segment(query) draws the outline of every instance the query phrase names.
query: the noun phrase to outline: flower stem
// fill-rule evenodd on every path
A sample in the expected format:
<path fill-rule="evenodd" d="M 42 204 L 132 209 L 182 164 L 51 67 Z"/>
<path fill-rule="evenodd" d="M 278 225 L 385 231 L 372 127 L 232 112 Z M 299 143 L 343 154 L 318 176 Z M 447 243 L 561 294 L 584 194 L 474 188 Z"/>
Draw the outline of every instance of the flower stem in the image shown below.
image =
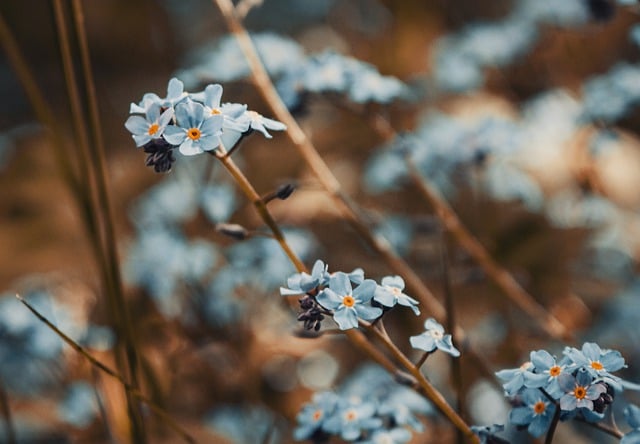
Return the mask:
<path fill-rule="evenodd" d="M 8 395 L 5 388 L 4 383 L 0 377 L 0 408 L 1 412 L 4 422 L 5 433 L 5 437 L 7 444 L 16 444 L 16 435 L 10 407 Z"/>
<path fill-rule="evenodd" d="M 171 428 L 182 437 L 183 440 L 188 443 L 196 443 L 196 440 L 187 432 L 163 409 L 157 405 L 150 399 L 148 398 L 138 389 L 132 385 L 122 376 L 94 357 L 76 342 L 59 329 L 24 299 L 20 295 L 16 294 L 16 298 L 24 305 L 42 322 L 54 332 L 68 345 L 90 362 L 96 368 L 119 381 L 128 393 L 140 401 L 146 404 L 150 410 L 154 413 Z"/>
<path fill-rule="evenodd" d="M 544 444 L 551 444 L 555 433 L 556 428 L 560 418 L 561 410 L 559 404 L 554 400 L 553 402 L 555 406 L 555 411 L 550 425 L 546 435 Z"/>

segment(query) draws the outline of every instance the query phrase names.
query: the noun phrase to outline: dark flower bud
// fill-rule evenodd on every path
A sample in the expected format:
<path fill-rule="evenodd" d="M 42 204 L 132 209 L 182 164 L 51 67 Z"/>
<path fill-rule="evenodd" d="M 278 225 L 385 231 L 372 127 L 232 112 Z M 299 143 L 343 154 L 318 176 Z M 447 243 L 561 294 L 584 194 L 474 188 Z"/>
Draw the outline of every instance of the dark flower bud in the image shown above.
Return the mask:
<path fill-rule="evenodd" d="M 278 199 L 284 200 L 288 198 L 294 192 L 296 188 L 295 184 L 286 184 L 282 185 L 276 190 L 275 195 Z"/>
<path fill-rule="evenodd" d="M 237 240 L 244 240 L 249 236 L 249 232 L 242 226 L 238 224 L 233 224 L 221 223 L 216 225 L 216 231 L 227 236 Z"/>
<path fill-rule="evenodd" d="M 160 137 L 159 139 L 153 139 L 143 146 L 143 151 L 148 154 L 145 163 L 146 166 L 153 166 L 155 172 L 159 173 L 164 172 L 168 172 L 171 170 L 172 164 L 176 160 L 173 154 L 173 150 L 174 146 L 170 144 Z"/>

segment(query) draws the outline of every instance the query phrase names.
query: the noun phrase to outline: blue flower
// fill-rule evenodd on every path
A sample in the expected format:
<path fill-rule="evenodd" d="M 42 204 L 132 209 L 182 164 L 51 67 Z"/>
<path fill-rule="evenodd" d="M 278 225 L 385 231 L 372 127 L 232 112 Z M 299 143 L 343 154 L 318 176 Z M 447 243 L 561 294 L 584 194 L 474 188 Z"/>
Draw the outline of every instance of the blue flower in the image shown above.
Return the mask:
<path fill-rule="evenodd" d="M 529 361 L 527 361 L 518 368 L 501 370 L 495 373 L 498 378 L 504 382 L 503 387 L 507 396 L 513 396 L 525 386 L 525 375 L 532 372 L 534 365 Z"/>
<path fill-rule="evenodd" d="M 382 420 L 374 416 L 377 407 L 372 403 L 353 398 L 348 400 L 341 399 L 338 404 L 336 411 L 323 423 L 323 429 L 328 432 L 334 434 L 339 435 L 345 440 L 352 441 L 360 437 L 362 430 L 371 430 L 376 429 L 382 426 Z"/>
<path fill-rule="evenodd" d="M 640 407 L 630 404 L 624 410 L 624 416 L 628 424 L 632 429 L 632 430 L 623 436 L 619 444 L 640 444 Z"/>
<path fill-rule="evenodd" d="M 480 438 L 480 444 L 498 444 L 503 443 L 508 444 L 508 441 L 502 439 L 494 435 L 497 433 L 504 431 L 504 425 L 499 424 L 495 424 L 491 426 L 474 426 L 476 425 L 470 427 L 474 434 Z"/>
<path fill-rule="evenodd" d="M 222 115 L 216 115 L 204 116 L 204 106 L 196 102 L 190 101 L 176 105 L 175 115 L 178 126 L 174 125 L 170 125 L 166 127 L 164 135 L 165 140 L 174 145 L 179 145 L 179 149 L 182 154 L 188 156 L 214 150 L 219 145 L 222 132 L 222 127 L 224 119 Z"/>
<path fill-rule="evenodd" d="M 338 324 L 340 329 L 344 330 L 358 327 L 358 318 L 366 320 L 372 320 L 378 317 L 382 314 L 382 309 L 370 306 L 370 302 L 373 297 L 377 285 L 374 281 L 369 279 L 365 280 L 353 290 L 349 276 L 342 272 L 337 272 L 330 280 L 329 287 L 320 292 L 316 298 L 318 303 L 327 309 L 334 310 L 334 319 Z"/>
<path fill-rule="evenodd" d="M 160 113 L 161 109 L 159 105 L 155 104 L 148 109 L 145 117 L 135 115 L 129 117 L 125 123 L 125 127 L 131 132 L 137 147 L 143 146 L 152 140 L 161 138 L 164 131 L 174 115 L 174 110 L 168 107 L 164 112 Z"/>
<path fill-rule="evenodd" d="M 404 428 L 394 428 L 389 430 L 378 430 L 374 431 L 372 435 L 369 439 L 359 442 L 361 444 L 400 444 L 409 442 L 412 438 L 412 434 L 408 430 Z"/>
<path fill-rule="evenodd" d="M 444 334 L 444 327 L 432 318 L 430 318 L 425 321 L 424 326 L 426 331 L 419 335 L 410 337 L 410 342 L 413 348 L 421 349 L 427 352 L 432 352 L 439 349 L 455 357 L 460 356 L 460 352 L 452 345 L 452 339 L 450 334 Z"/>
<path fill-rule="evenodd" d="M 58 413 L 63 421 L 76 427 L 84 428 L 91 424 L 98 412 L 98 407 L 95 390 L 91 385 L 85 382 L 75 382 L 70 385 L 63 401 L 58 407 Z"/>
<path fill-rule="evenodd" d="M 532 351 L 530 355 L 530 360 L 534 367 L 534 372 L 524 372 L 525 386 L 531 388 L 543 388 L 551 396 L 558 399 L 563 393 L 558 384 L 557 377 L 564 373 L 568 366 L 568 362 L 562 362 L 558 363 L 555 358 L 545 350 Z"/>
<path fill-rule="evenodd" d="M 583 367 L 593 378 L 603 378 L 615 381 L 619 379 L 610 373 L 625 367 L 625 363 L 624 359 L 618 351 L 612 350 L 603 350 L 595 343 L 588 342 L 583 344 L 582 349 L 578 350 L 572 347 L 568 347 L 564 350 L 564 354 L 572 360 L 576 366 Z"/>
<path fill-rule="evenodd" d="M 283 287 L 280 288 L 280 294 L 284 296 L 293 295 L 300 295 L 311 291 L 322 285 L 326 285 L 329 281 L 330 278 L 327 269 L 328 266 L 324 264 L 322 260 L 317 260 L 314 264 L 311 274 L 304 272 L 294 274 L 287 279 L 287 288 Z"/>
<path fill-rule="evenodd" d="M 607 392 L 606 386 L 602 383 L 594 383 L 594 378 L 587 370 L 579 369 L 575 377 L 569 373 L 564 373 L 558 377 L 558 383 L 564 394 L 560 399 L 560 406 L 563 411 L 572 411 L 578 408 L 583 408 L 592 411 L 594 406 L 593 401 L 598 399 L 602 394 Z"/>
<path fill-rule="evenodd" d="M 224 130 L 232 130 L 242 133 L 248 130 L 250 122 L 246 120 L 242 121 L 237 120 L 247 111 L 247 106 L 235 103 L 227 103 L 220 105 L 223 90 L 222 86 L 218 84 L 213 85 L 209 85 L 205 88 L 204 93 L 203 106 L 204 104 L 205 115 L 222 115 L 224 120 L 222 126 Z"/>
<path fill-rule="evenodd" d="M 382 285 L 377 286 L 374 295 L 374 300 L 387 307 L 393 307 L 396 303 L 405 306 L 410 307 L 417 316 L 421 313 L 417 306 L 419 302 L 402 292 L 405 286 L 404 280 L 399 276 L 387 276 L 382 279 Z"/>
<path fill-rule="evenodd" d="M 295 440 L 300 440 L 309 439 L 313 434 L 322 429 L 323 425 L 333 413 L 338 403 L 339 398 L 334 392 L 318 392 L 313 395 L 312 402 L 305 405 L 301 411 L 297 415 L 297 421 L 298 425 L 293 433 Z"/>
<path fill-rule="evenodd" d="M 184 90 L 184 85 L 178 78 L 171 78 L 168 84 L 166 97 L 162 99 L 154 93 L 148 93 L 144 95 L 142 101 L 138 104 L 131 103 L 130 108 L 130 114 L 147 114 L 150 109 L 155 106 L 159 106 L 165 108 L 173 107 L 178 103 L 186 99 L 189 95 Z"/>
<path fill-rule="evenodd" d="M 546 432 L 551 422 L 556 409 L 555 405 L 551 403 L 541 391 L 536 389 L 525 389 L 522 393 L 520 398 L 524 406 L 516 407 L 510 412 L 510 422 L 516 425 L 526 426 L 529 433 L 535 437 L 539 437 Z"/>
<path fill-rule="evenodd" d="M 287 126 L 278 121 L 267 118 L 254 111 L 245 111 L 243 115 L 238 118 L 238 124 L 247 124 L 249 128 L 261 132 L 265 137 L 269 139 L 273 137 L 267 132 L 267 129 L 278 131 L 286 130 Z"/>

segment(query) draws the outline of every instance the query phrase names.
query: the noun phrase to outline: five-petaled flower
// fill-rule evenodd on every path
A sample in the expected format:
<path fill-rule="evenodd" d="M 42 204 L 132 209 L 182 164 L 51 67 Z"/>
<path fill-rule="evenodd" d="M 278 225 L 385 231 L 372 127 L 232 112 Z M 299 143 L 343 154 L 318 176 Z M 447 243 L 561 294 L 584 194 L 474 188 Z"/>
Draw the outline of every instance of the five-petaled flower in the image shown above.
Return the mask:
<path fill-rule="evenodd" d="M 222 133 L 223 115 L 215 115 L 205 116 L 204 111 L 204 106 L 196 102 L 190 101 L 176 105 L 175 116 L 177 121 L 177 125 L 170 125 L 166 127 L 164 137 L 168 142 L 174 145 L 179 145 L 179 151 L 184 155 L 193 155 L 213 150 L 219 145 L 220 141 L 219 137 Z"/>
<path fill-rule="evenodd" d="M 523 405 L 519 407 L 515 407 L 510 414 L 510 422 L 516 425 L 526 426 L 530 434 L 536 437 L 540 436 L 546 432 L 552 420 L 556 407 L 553 403 L 552 404 L 541 391 L 537 389 L 525 389 L 521 394 L 520 399 Z"/>
<path fill-rule="evenodd" d="M 378 318 L 382 313 L 382 309 L 370 305 L 377 284 L 373 280 L 367 279 L 353 289 L 348 275 L 342 272 L 337 272 L 330 279 L 329 288 L 326 288 L 317 295 L 317 302 L 325 308 L 330 310 L 334 310 L 334 319 L 341 330 L 356 328 L 358 325 L 358 318 L 366 320 L 372 320 Z"/>
<path fill-rule="evenodd" d="M 174 114 L 174 110 L 170 108 L 165 109 L 161 114 L 161 106 L 155 103 L 146 110 L 145 117 L 138 115 L 130 116 L 125 123 L 125 127 L 131 132 L 137 147 L 143 146 L 152 140 L 161 138 L 167 126 L 171 120 Z"/>
<path fill-rule="evenodd" d="M 413 348 L 416 348 L 428 352 L 432 352 L 439 349 L 455 357 L 460 356 L 460 352 L 452 345 L 452 338 L 450 334 L 445 334 L 443 326 L 432 318 L 428 318 L 424 324 L 425 330 L 422 334 L 410 337 L 410 342 Z"/>
<path fill-rule="evenodd" d="M 392 307 L 397 304 L 409 307 L 413 310 L 416 315 L 420 315 L 420 311 L 417 306 L 420 303 L 403 292 L 405 285 L 404 280 L 399 276 L 387 276 L 382 279 L 381 286 L 380 284 L 376 289 L 374 296 L 374 300 L 386 307 Z"/>
<path fill-rule="evenodd" d="M 564 394 L 560 399 L 560 406 L 563 411 L 571 411 L 577 408 L 585 408 L 588 410 L 593 410 L 593 402 L 599 398 L 601 394 L 606 393 L 607 389 L 604 383 L 594 383 L 594 379 L 590 373 L 584 369 L 580 369 L 575 376 L 567 373 L 561 374 L 558 378 L 558 383 Z"/>

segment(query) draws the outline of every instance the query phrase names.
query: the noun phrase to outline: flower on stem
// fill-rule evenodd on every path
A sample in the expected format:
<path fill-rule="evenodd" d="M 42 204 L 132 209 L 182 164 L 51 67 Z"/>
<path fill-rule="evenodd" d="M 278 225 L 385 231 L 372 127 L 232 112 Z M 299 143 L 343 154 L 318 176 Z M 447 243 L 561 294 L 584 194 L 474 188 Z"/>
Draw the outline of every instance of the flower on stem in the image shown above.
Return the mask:
<path fill-rule="evenodd" d="M 587 370 L 579 369 L 575 377 L 571 374 L 565 373 L 558 377 L 558 383 L 564 394 L 560 399 L 560 406 L 563 411 L 572 411 L 578 408 L 584 408 L 590 411 L 594 410 L 594 401 L 600 398 L 601 394 L 606 393 L 607 389 L 604 383 L 598 382 L 594 383 L 594 378 Z"/>
<path fill-rule="evenodd" d="M 521 394 L 520 399 L 523 405 L 512 410 L 509 418 L 511 423 L 521 426 L 527 426 L 527 430 L 532 436 L 537 437 L 541 436 L 546 432 L 550 425 L 554 415 L 556 407 L 539 389 L 525 389 Z"/>
<path fill-rule="evenodd" d="M 603 350 L 595 343 L 588 342 L 583 344 L 581 351 L 572 347 L 568 347 L 564 350 L 564 354 L 572 360 L 576 366 L 582 367 L 593 377 L 609 379 L 617 382 L 618 378 L 610 373 L 625 367 L 625 360 L 618 351 L 612 350 Z"/>
<path fill-rule="evenodd" d="M 287 126 L 278 121 L 267 118 L 256 112 L 251 110 L 243 112 L 245 113 L 238 118 L 238 122 L 242 124 L 246 123 L 250 129 L 261 132 L 266 138 L 273 138 L 268 132 L 267 129 L 278 131 L 286 130 Z"/>
<path fill-rule="evenodd" d="M 534 367 L 533 371 L 523 373 L 525 386 L 531 388 L 542 388 L 551 396 L 557 400 L 563 393 L 558 384 L 557 378 L 566 371 L 568 364 L 564 358 L 559 364 L 551 354 L 544 350 L 538 351 L 532 351 L 530 355 L 530 360 Z"/>
<path fill-rule="evenodd" d="M 534 366 L 529 360 L 517 368 L 500 370 L 494 374 L 504 382 L 503 387 L 507 396 L 513 396 L 525 386 L 525 375 L 532 372 Z"/>
<path fill-rule="evenodd" d="M 301 440 L 308 439 L 315 435 L 322 433 L 322 428 L 327 419 L 332 415 L 337 405 L 339 398 L 334 392 L 320 392 L 314 394 L 311 403 L 306 404 L 297 416 L 298 427 L 293 432 L 295 440 Z"/>
<path fill-rule="evenodd" d="M 376 289 L 374 296 L 374 300 L 386 307 L 392 307 L 397 304 L 409 307 L 413 310 L 416 315 L 420 315 L 420 311 L 417 306 L 419 302 L 402 292 L 405 286 L 404 280 L 399 276 L 387 276 L 382 279 L 382 283 Z"/>
<path fill-rule="evenodd" d="M 177 121 L 177 125 L 170 125 L 165 128 L 164 138 L 173 145 L 179 145 L 180 152 L 184 155 L 193 155 L 202 153 L 206 151 L 211 151 L 218 147 L 222 130 L 223 119 L 222 115 L 204 116 L 204 106 L 191 100 L 176 106 L 175 116 Z"/>
<path fill-rule="evenodd" d="M 330 278 L 329 287 L 320 292 L 316 298 L 318 303 L 325 308 L 330 310 L 334 310 L 334 319 L 341 330 L 356 328 L 358 325 L 358 318 L 366 320 L 374 320 L 382 314 L 382 309 L 370 305 L 370 302 L 374 295 L 376 285 L 375 281 L 369 279 L 365 280 L 353 290 L 348 274 L 342 272 L 338 272 Z"/>
<path fill-rule="evenodd" d="M 382 426 L 382 419 L 374 417 L 376 410 L 375 404 L 357 399 L 342 400 L 339 402 L 336 411 L 323 423 L 323 429 L 328 432 L 339 435 L 346 441 L 352 441 L 360 437 L 363 430 L 373 430 Z"/>
<path fill-rule="evenodd" d="M 413 348 L 416 348 L 430 353 L 438 349 L 456 357 L 460 356 L 460 352 L 452 345 L 452 338 L 450 334 L 445 334 L 443 326 L 434 319 L 429 317 L 424 324 L 425 330 L 422 334 L 410 337 L 410 342 Z"/>
<path fill-rule="evenodd" d="M 297 295 L 303 294 L 312 291 L 321 285 L 326 285 L 329 280 L 328 265 L 325 265 L 322 260 L 317 260 L 314 264 L 311 274 L 304 272 L 294 274 L 287 279 L 287 288 L 283 287 L 280 287 L 280 292 L 282 296 Z"/>
<path fill-rule="evenodd" d="M 156 93 L 148 93 L 144 95 L 142 101 L 138 104 L 131 103 L 130 108 L 130 114 L 146 114 L 151 107 L 158 106 L 165 108 L 173 108 L 178 103 L 182 101 L 188 97 L 188 94 L 184 92 L 184 85 L 178 78 L 171 78 L 168 84 L 166 97 L 162 99 Z"/>
<path fill-rule="evenodd" d="M 132 133 L 132 137 L 138 147 L 142 146 L 153 140 L 160 139 L 173 116 L 174 112 L 172 108 L 168 108 L 161 113 L 160 105 L 154 104 L 146 110 L 144 117 L 138 115 L 130 116 L 125 123 L 127 130 Z"/>

